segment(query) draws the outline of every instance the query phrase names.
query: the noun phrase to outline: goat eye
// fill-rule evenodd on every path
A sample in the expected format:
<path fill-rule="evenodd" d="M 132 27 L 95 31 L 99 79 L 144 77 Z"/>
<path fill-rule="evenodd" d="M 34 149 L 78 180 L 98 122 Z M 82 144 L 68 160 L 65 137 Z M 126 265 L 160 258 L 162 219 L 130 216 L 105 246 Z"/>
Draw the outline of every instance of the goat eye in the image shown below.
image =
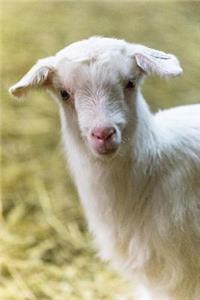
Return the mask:
<path fill-rule="evenodd" d="M 127 83 L 125 88 L 128 89 L 132 89 L 136 86 L 135 85 L 134 81 L 130 80 L 129 79 L 128 83 Z"/>
<path fill-rule="evenodd" d="M 70 98 L 70 94 L 65 90 L 61 90 L 60 93 L 61 96 L 64 101 L 68 100 Z"/>

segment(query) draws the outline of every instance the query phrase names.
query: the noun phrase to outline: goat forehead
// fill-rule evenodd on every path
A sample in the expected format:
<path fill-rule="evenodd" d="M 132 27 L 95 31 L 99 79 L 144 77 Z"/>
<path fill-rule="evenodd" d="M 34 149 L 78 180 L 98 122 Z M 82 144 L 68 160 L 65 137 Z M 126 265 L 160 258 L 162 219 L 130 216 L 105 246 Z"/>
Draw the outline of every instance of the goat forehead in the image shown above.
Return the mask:
<path fill-rule="evenodd" d="M 62 83 L 66 87 L 70 87 L 76 89 L 84 87 L 84 86 L 103 87 L 103 86 L 108 88 L 116 84 L 123 79 L 127 79 L 133 75 L 134 71 L 134 63 L 130 57 L 116 53 L 103 53 L 99 59 L 92 60 L 92 59 L 84 61 L 79 62 L 75 61 L 71 61 L 66 58 L 60 59 L 57 64 L 57 73 Z"/>

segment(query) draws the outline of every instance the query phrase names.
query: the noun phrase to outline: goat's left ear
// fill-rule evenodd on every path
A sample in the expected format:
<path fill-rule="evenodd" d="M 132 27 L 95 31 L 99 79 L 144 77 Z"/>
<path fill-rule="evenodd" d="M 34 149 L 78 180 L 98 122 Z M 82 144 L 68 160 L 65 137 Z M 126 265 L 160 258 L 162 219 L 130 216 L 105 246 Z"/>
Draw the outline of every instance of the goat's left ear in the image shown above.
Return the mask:
<path fill-rule="evenodd" d="M 24 76 L 24 77 L 9 89 L 9 92 L 14 96 L 19 98 L 23 96 L 30 90 L 35 87 L 44 85 L 50 83 L 51 77 L 53 73 L 55 70 L 55 58 L 53 55 L 52 57 L 48 57 L 43 59 L 40 59 Z"/>
<path fill-rule="evenodd" d="M 183 71 L 178 60 L 174 55 L 163 52 L 145 47 L 141 46 L 141 49 L 139 46 L 138 50 L 132 55 L 135 57 L 137 65 L 147 74 L 151 75 L 152 74 L 158 75 L 162 77 L 163 76 L 176 76 L 180 75 Z"/>

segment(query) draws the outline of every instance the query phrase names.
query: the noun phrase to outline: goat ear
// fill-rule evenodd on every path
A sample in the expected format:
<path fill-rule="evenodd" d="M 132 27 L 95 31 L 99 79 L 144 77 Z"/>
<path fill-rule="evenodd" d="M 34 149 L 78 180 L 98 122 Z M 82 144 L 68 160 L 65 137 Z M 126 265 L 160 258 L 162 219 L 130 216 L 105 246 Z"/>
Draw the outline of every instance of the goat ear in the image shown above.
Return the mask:
<path fill-rule="evenodd" d="M 141 47 L 138 51 L 134 53 L 134 56 L 136 60 L 137 65 L 147 74 L 155 74 L 161 76 L 177 76 L 181 74 L 182 73 L 182 69 L 177 58 L 174 55 L 163 52 L 145 47 Z"/>
<path fill-rule="evenodd" d="M 19 98 L 23 96 L 31 89 L 38 86 L 42 86 L 50 82 L 51 76 L 53 73 L 55 69 L 55 58 L 53 55 L 52 57 L 48 57 L 43 59 L 40 59 L 24 76 L 24 77 L 9 89 L 9 92 L 14 96 Z"/>

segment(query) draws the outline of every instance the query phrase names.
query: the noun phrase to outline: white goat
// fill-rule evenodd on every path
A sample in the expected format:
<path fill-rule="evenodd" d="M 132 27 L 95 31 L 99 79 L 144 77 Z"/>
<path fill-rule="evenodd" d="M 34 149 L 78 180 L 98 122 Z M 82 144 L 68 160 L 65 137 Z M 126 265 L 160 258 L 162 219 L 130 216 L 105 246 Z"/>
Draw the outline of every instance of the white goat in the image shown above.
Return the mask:
<path fill-rule="evenodd" d="M 83 205 L 90 229 L 93 234 L 102 259 L 111 261 L 113 265 L 126 274 L 138 285 L 138 299 L 149 300 L 200 300 L 200 105 L 183 106 L 152 114 L 141 94 L 139 86 L 144 74 L 156 74 L 162 76 L 175 76 L 181 74 L 182 70 L 176 57 L 141 45 L 131 44 L 124 41 L 110 38 L 93 37 L 68 46 L 54 56 L 39 60 L 19 82 L 9 89 L 16 98 L 22 96 L 33 87 L 44 86 L 53 95 L 60 107 L 63 141 L 70 168 Z"/>

